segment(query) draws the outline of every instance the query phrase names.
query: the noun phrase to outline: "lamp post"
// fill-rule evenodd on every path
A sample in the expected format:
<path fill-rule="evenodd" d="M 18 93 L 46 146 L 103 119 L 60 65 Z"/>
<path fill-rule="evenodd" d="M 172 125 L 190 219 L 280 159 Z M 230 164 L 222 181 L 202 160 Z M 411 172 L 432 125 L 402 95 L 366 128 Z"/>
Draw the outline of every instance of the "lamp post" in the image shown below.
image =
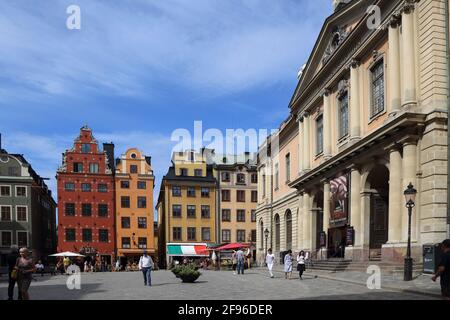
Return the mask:
<path fill-rule="evenodd" d="M 412 279 L 413 261 L 411 257 L 411 226 L 412 210 L 415 205 L 415 199 L 417 191 L 413 186 L 411 182 L 407 188 L 404 192 L 406 203 L 406 208 L 408 208 L 408 237 L 407 252 L 405 260 L 404 269 L 404 281 L 411 281 Z"/>
<path fill-rule="evenodd" d="M 265 254 L 264 261 L 266 261 L 268 247 L 267 249 L 267 243 L 269 235 L 269 233 L 270 233 L 268 229 L 266 228 L 264 232 L 265 240 Z"/>

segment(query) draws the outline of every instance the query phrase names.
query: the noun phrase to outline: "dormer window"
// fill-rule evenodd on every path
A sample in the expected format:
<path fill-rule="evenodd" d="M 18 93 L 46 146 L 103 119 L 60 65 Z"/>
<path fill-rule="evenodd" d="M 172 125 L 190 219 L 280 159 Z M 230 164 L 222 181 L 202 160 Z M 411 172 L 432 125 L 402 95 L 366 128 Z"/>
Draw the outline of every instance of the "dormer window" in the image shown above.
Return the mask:
<path fill-rule="evenodd" d="M 81 152 L 84 153 L 90 153 L 91 151 L 91 145 L 89 144 L 82 144 L 81 148 Z"/>
<path fill-rule="evenodd" d="M 180 175 L 183 176 L 188 176 L 188 169 L 186 168 L 180 168 Z"/>

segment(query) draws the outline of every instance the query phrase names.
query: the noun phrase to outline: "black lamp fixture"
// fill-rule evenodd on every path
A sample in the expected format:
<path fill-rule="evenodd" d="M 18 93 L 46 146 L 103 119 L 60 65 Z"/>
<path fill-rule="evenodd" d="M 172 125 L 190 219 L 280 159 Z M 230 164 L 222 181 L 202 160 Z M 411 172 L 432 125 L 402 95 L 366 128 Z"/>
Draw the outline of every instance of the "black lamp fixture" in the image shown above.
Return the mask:
<path fill-rule="evenodd" d="M 413 260 L 411 257 L 411 227 L 412 209 L 414 208 L 417 191 L 410 182 L 408 186 L 404 193 L 406 204 L 406 208 L 408 208 L 408 237 L 407 252 L 405 260 L 404 269 L 404 281 L 412 281 Z"/>

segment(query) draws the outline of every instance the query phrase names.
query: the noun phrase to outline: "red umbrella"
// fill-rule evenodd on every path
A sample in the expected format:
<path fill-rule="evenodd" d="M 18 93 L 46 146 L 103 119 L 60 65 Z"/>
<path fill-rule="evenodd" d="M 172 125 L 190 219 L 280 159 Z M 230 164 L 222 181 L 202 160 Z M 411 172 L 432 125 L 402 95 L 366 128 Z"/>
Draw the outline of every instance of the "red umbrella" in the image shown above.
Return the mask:
<path fill-rule="evenodd" d="M 246 244 L 236 243 L 232 243 L 213 249 L 216 250 L 220 251 L 227 250 L 233 250 L 246 247 L 245 248 L 249 247 L 250 246 Z"/>

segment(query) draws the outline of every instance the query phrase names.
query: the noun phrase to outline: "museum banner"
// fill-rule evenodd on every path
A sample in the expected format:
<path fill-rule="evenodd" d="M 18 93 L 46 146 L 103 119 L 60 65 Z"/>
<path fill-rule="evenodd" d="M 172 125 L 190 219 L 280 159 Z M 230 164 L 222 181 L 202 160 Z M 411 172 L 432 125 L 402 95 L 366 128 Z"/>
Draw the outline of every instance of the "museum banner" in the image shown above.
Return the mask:
<path fill-rule="evenodd" d="M 330 181 L 331 200 L 330 202 L 331 206 L 330 213 L 330 225 L 336 227 L 346 225 L 348 221 L 348 208 L 349 204 L 348 193 L 348 184 L 349 178 L 348 174 L 344 174 Z"/>

